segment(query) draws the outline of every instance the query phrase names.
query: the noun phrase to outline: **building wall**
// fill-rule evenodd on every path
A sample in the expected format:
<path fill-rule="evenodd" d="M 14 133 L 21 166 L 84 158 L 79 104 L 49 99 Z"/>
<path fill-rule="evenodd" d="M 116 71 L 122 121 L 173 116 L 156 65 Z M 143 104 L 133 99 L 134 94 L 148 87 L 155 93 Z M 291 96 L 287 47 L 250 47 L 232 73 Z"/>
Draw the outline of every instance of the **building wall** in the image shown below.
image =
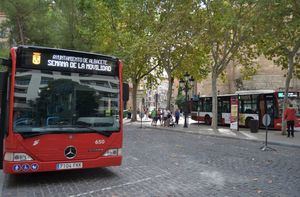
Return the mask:
<path fill-rule="evenodd" d="M 227 74 L 226 76 L 227 80 L 223 81 L 219 79 L 217 85 L 217 89 L 219 94 L 228 94 L 233 93 L 238 90 L 248 90 L 269 89 L 280 90 L 284 89 L 285 85 L 286 75 L 287 70 L 282 70 L 279 66 L 275 65 L 270 61 L 263 57 L 259 57 L 257 60 L 260 66 L 256 74 L 248 80 L 241 80 L 240 66 L 234 68 L 233 64 L 229 65 L 226 70 Z M 198 84 L 199 87 L 197 91 L 199 91 L 201 95 L 211 95 L 211 76 L 208 76 L 207 78 Z M 290 83 L 290 89 L 297 90 L 295 91 L 300 91 L 300 80 L 296 78 L 293 78 Z"/>

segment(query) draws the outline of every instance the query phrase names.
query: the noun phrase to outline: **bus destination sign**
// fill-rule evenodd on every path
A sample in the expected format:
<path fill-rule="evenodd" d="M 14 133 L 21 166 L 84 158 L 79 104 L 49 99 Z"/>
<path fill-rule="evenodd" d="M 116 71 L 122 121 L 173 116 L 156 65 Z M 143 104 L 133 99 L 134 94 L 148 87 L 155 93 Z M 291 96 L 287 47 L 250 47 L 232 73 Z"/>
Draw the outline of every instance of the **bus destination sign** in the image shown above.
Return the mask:
<path fill-rule="evenodd" d="M 288 95 L 289 98 L 296 97 L 298 97 L 297 93 L 295 92 L 289 92 Z M 278 98 L 284 98 L 284 94 L 285 96 L 284 92 L 278 92 Z"/>
<path fill-rule="evenodd" d="M 112 57 L 104 56 L 96 54 L 79 52 L 76 51 L 60 50 L 45 48 L 19 48 L 18 53 L 19 53 L 19 57 L 17 61 L 18 67 L 36 69 L 43 69 L 57 71 L 73 72 L 82 73 L 88 73 L 110 75 L 117 75 L 118 71 L 117 66 L 117 59 Z"/>

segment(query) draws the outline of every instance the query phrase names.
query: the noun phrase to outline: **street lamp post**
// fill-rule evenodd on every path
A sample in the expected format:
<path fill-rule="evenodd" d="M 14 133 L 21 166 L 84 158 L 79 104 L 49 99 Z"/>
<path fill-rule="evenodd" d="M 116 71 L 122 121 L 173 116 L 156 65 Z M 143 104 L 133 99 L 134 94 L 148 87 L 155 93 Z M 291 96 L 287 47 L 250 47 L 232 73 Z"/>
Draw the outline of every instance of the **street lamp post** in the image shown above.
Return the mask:
<path fill-rule="evenodd" d="M 188 128 L 187 121 L 188 105 L 188 93 L 191 88 L 192 88 L 194 81 L 193 77 L 191 76 L 187 73 L 184 75 L 184 79 L 182 79 L 179 81 L 180 85 L 184 91 L 185 93 L 185 101 L 186 107 L 184 111 L 185 120 L 184 121 L 184 126 L 182 127 L 187 128 Z"/>

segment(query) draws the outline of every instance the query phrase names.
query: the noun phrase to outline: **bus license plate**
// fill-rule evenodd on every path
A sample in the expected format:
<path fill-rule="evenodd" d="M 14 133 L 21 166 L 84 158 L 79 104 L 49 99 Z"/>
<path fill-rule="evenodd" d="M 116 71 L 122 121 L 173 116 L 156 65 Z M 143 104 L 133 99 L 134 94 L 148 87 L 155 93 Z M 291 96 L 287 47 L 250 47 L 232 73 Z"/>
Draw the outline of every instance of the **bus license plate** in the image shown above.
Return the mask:
<path fill-rule="evenodd" d="M 83 163 L 81 162 L 78 162 L 74 163 L 62 163 L 56 164 L 56 168 L 57 170 L 68 169 L 76 169 L 83 168 Z"/>

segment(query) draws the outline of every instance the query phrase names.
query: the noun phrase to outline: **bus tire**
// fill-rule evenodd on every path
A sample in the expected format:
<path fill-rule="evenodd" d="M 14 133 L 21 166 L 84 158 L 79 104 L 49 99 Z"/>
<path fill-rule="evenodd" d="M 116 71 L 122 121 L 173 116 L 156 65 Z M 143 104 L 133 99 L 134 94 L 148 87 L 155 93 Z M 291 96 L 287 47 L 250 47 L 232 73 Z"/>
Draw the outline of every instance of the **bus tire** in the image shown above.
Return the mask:
<path fill-rule="evenodd" d="M 210 125 L 211 119 L 209 115 L 206 115 L 204 119 L 204 122 L 206 125 Z"/>
<path fill-rule="evenodd" d="M 251 117 L 247 117 L 245 121 L 245 127 L 250 128 L 250 120 L 254 119 Z"/>

